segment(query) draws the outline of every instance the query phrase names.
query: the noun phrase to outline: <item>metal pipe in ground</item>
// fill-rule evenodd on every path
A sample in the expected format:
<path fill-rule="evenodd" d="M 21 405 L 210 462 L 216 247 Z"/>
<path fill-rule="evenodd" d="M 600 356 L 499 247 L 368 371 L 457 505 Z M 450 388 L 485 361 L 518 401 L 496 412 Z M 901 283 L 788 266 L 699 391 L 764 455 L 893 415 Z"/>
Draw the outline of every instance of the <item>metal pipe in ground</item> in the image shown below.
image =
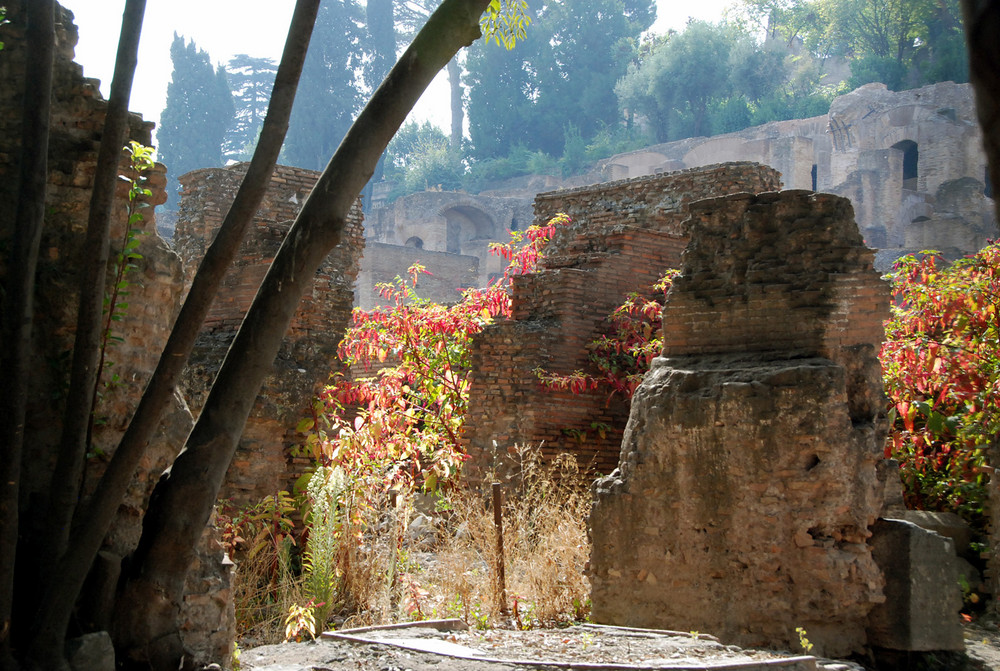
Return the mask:
<path fill-rule="evenodd" d="M 497 547 L 497 562 L 496 571 L 498 583 L 498 597 L 500 605 L 500 611 L 503 616 L 508 614 L 505 579 L 504 539 L 502 515 L 502 492 L 500 483 L 494 482 L 492 486 L 492 501 L 496 531 Z"/>

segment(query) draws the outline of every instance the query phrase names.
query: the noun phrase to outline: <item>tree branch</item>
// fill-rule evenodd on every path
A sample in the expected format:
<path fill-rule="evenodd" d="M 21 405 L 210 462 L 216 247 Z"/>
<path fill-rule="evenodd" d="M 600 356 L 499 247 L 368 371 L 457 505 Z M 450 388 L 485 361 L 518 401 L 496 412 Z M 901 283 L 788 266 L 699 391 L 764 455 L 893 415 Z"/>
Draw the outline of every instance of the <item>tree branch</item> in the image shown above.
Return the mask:
<path fill-rule="evenodd" d="M 306 201 L 270 267 L 219 372 L 187 444 L 154 493 L 118 610 L 123 616 L 116 634 L 137 667 L 174 670 L 183 652 L 175 619 L 182 596 L 184 578 L 196 541 L 203 530 L 257 394 L 304 293 L 323 258 L 339 243 L 350 211 L 382 152 L 434 76 L 457 52 L 480 36 L 479 19 L 489 0 L 444 0 L 386 78 L 346 135 Z"/>

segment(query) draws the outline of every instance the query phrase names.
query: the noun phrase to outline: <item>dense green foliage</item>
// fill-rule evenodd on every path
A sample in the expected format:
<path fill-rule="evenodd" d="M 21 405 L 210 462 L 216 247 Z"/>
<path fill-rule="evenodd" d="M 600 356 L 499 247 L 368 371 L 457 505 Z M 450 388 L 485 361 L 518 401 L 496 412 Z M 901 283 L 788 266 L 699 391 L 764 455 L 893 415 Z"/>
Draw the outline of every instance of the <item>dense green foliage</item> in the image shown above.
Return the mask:
<path fill-rule="evenodd" d="M 593 0 L 584 3 L 553 1 L 530 4 L 534 19 L 526 36 L 513 51 L 505 51 L 484 43 L 474 45 L 469 52 L 466 82 L 469 88 L 468 111 L 473 158 L 480 160 L 501 158 L 518 146 L 556 156 L 563 155 L 570 127 L 575 128 L 585 138 L 592 137 L 603 128 L 618 124 L 618 110 L 614 90 L 615 82 L 623 75 L 641 34 L 651 24 L 655 14 L 652 3 L 647 1 Z"/>
<path fill-rule="evenodd" d="M 354 0 L 332 0 L 321 5 L 314 29 L 293 110 L 283 152 L 282 162 L 295 166 L 321 171 L 335 151 L 366 99 L 361 73 L 366 54 L 363 44 L 365 33 L 361 6 Z"/>
<path fill-rule="evenodd" d="M 653 143 L 736 131 L 766 122 L 825 115 L 834 96 L 875 80 L 895 90 L 945 80 L 969 80 L 958 0 L 739 0 L 718 23 L 691 20 L 684 29 L 657 36 L 646 33 L 655 18 L 655 3 L 649 0 L 497 1 L 487 15 L 518 39 L 512 51 L 481 39 L 469 49 L 463 63 L 449 70 L 454 122 L 450 138 L 422 129 L 392 148 L 374 176 L 393 183 L 392 197 L 429 188 L 479 190 L 488 183 L 527 174 L 579 174 L 601 158 Z M 394 60 L 398 40 L 405 40 L 434 8 L 431 0 L 340 0 L 322 5 L 282 158 L 288 164 L 320 170 L 337 145 L 364 97 L 380 83 Z M 237 56 L 227 67 L 236 105 L 224 146 L 226 158 L 242 160 L 253 141 L 274 67 L 268 60 Z M 214 164 L 207 159 L 177 163 L 166 153 L 173 174 Z M 176 70 L 174 79 L 197 91 L 199 84 L 186 82 L 188 66 Z M 467 119 L 467 137 L 461 141 L 462 101 Z M 216 105 L 216 121 L 226 116 Z"/>
<path fill-rule="evenodd" d="M 385 179 L 398 185 L 396 195 L 431 189 L 457 190 L 463 186 L 463 175 L 450 150 L 449 139 L 440 128 L 426 121 L 422 124 L 410 122 L 403 126 L 390 143 L 386 153 L 384 172 Z"/>
<path fill-rule="evenodd" d="M 234 115 L 234 104 L 223 67 L 213 68 L 208 53 L 197 48 L 193 40 L 185 42 L 184 38 L 175 33 L 170 52 L 173 65 L 172 77 L 167 89 L 166 105 L 161 115 L 157 133 L 158 159 L 169 167 L 171 175 L 178 176 L 195 169 L 222 166 L 222 149 L 226 131 Z M 175 208 L 177 201 L 176 189 L 169 189 L 167 207 Z"/>
<path fill-rule="evenodd" d="M 834 95 L 877 80 L 896 90 L 947 80 L 969 80 L 958 2 L 949 0 L 741 0 L 716 24 L 693 20 L 683 30 L 660 36 L 645 35 L 640 44 L 634 28 L 647 26 L 652 8 L 614 10 L 605 2 L 538 6 L 536 21 L 517 53 L 492 52 L 481 45 L 469 54 L 468 75 L 472 167 L 467 183 L 472 189 L 483 175 L 502 177 L 518 174 L 524 154 L 540 151 L 558 163 L 564 175 L 582 170 L 592 161 L 629 148 L 627 144 L 638 139 L 662 142 L 735 131 L 765 122 L 826 114 Z M 604 147 L 608 153 L 589 152 L 599 133 L 616 133 L 627 131 L 626 143 Z M 611 81 L 617 97 L 608 99 L 607 77 L 616 72 Z M 837 72 L 848 73 L 845 81 L 835 79 Z"/>
<path fill-rule="evenodd" d="M 225 67 L 233 98 L 235 115 L 232 123 L 226 132 L 224 148 L 225 157 L 232 160 L 245 161 L 250 159 L 266 115 L 272 89 L 278 66 L 272 59 L 252 57 L 246 54 L 240 54 L 229 60 Z"/>

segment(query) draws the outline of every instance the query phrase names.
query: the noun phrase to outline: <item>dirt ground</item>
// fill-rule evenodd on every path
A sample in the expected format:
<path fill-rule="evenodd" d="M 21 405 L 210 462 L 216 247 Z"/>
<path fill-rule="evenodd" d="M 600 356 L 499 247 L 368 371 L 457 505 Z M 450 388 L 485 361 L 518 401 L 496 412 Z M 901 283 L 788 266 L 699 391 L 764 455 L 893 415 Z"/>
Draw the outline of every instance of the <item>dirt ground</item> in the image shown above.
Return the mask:
<path fill-rule="evenodd" d="M 366 642 L 327 638 L 308 643 L 288 643 L 245 650 L 240 655 L 241 671 L 331 671 L 335 670 L 386 671 L 520 671 L 526 668 L 549 670 L 573 668 L 646 668 L 708 668 L 719 665 L 732 669 L 771 669 L 785 671 L 812 669 L 811 662 L 796 662 L 795 653 L 739 649 L 707 636 L 653 634 L 583 625 L 569 628 L 519 632 L 506 630 L 460 631 L 423 626 L 389 630 L 354 630 L 351 635 Z M 896 668 L 991 670 L 1000 671 L 1000 630 L 995 623 L 966 624 L 966 657 L 952 654 L 907 662 Z M 822 671 L 870 671 L 876 667 L 867 662 L 819 659 L 814 667 Z M 413 648 L 439 649 L 443 654 Z M 467 657 L 470 649 L 478 653 Z"/>

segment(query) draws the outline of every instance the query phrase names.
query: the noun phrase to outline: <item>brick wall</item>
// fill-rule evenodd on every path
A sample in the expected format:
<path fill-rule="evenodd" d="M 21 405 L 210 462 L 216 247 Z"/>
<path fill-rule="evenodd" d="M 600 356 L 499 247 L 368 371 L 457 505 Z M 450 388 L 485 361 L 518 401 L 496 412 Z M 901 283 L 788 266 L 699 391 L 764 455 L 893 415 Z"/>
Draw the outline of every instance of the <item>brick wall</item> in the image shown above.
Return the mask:
<path fill-rule="evenodd" d="M 469 416 L 463 441 L 470 455 L 469 474 L 477 478 L 498 458 L 503 461 L 515 444 L 541 444 L 545 455 L 566 451 L 576 454 L 581 464 L 606 473 L 616 466 L 629 403 L 617 396 L 609 400 L 604 392 L 577 394 L 542 389 L 533 370 L 540 367 L 552 372 L 569 373 L 589 366 L 586 346 L 603 330 L 605 317 L 632 291 L 645 292 L 669 268 L 678 266 L 686 241 L 690 205 L 700 199 L 729 193 L 774 191 L 781 186 L 777 171 L 754 164 L 736 163 L 620 181 L 539 195 L 535 201 L 536 223 L 543 223 L 559 212 L 567 212 L 574 221 L 554 235 L 537 273 L 515 278 L 512 289 L 513 318 L 492 326 L 475 338 L 473 346 L 473 372 Z"/>
<path fill-rule="evenodd" d="M 21 481 L 22 498 L 19 585 L 29 591 L 23 597 L 32 600 L 36 582 L 26 578 L 24 568 L 32 564 L 40 512 L 44 512 L 50 487 L 51 467 L 61 431 L 82 276 L 84 242 L 98 152 L 107 104 L 100 94 L 98 80 L 84 78 L 81 67 L 72 60 L 78 34 L 69 11 L 56 6 L 57 51 L 54 63 L 46 211 L 36 281 L 32 366 L 25 431 L 26 458 Z M 89 496 L 114 452 L 158 359 L 180 305 L 184 271 L 179 257 L 156 232 L 153 207 L 143 209 L 137 269 L 126 276 L 130 294 L 121 320 L 112 324 L 113 335 L 123 338 L 107 348 L 108 373 L 117 373 L 118 383 L 102 387 L 95 413 L 100 420 L 93 432 L 94 455 L 87 462 L 82 496 Z M 176 394 L 166 412 L 162 428 L 153 436 L 97 558 L 75 616 L 75 625 L 85 632 L 108 628 L 112 615 L 113 595 L 123 558 L 132 552 L 141 532 L 141 520 L 152 487 L 183 445 L 193 421 L 183 398 Z M 5 47 L 0 54 L 0 247 L 9 246 L 17 203 L 25 61 L 27 57 L 24 41 L 25 2 L 6 2 L 8 23 L 0 31 Z M 201 574 L 186 581 L 186 607 L 181 617 L 185 631 L 199 631 L 197 637 L 183 637 L 192 658 L 206 662 L 228 660 L 236 631 L 227 606 L 229 568 L 221 565 L 213 529 L 207 529 L 199 545 Z M 127 184 L 119 182 L 111 225 L 111 256 L 121 247 L 127 216 Z M 158 164 L 149 172 L 150 205 L 165 201 L 166 168 Z M 129 138 L 149 146 L 153 124 L 134 114 L 129 117 Z M 6 254 L 0 254 L 0 284 L 6 272 Z"/>
<path fill-rule="evenodd" d="M 359 203 L 353 208 L 341 243 L 328 255 L 314 277 L 312 289 L 303 297 L 276 360 L 252 411 L 220 496 L 241 504 L 256 501 L 279 490 L 287 490 L 308 464 L 306 459 L 292 456 L 291 449 L 302 440 L 293 429 L 300 419 L 310 413 L 312 400 L 335 366 L 337 345 L 349 321 L 363 246 L 363 219 Z M 320 173 L 286 166 L 277 166 L 251 229 L 214 302 L 185 375 L 185 389 L 193 411 L 199 411 L 216 372 L 286 232 Z M 180 177 L 182 187 L 175 241 L 188 266 L 189 279 L 226 214 L 248 166 L 241 163 L 230 167 L 197 170 Z"/>
<path fill-rule="evenodd" d="M 589 527 L 593 543 L 590 570 L 594 621 L 610 624 L 713 632 L 726 642 L 792 649 L 797 643 L 795 628 L 804 626 L 819 655 L 836 656 L 864 651 L 868 613 L 883 599 L 882 575 L 868 545 L 869 529 L 881 510 L 885 485 L 877 473 L 887 426 L 877 351 L 889 305 L 888 288 L 873 269 L 873 252 L 863 244 L 847 199 L 802 190 L 708 199 L 691 206 L 691 239 L 664 311 L 664 349 L 634 396 L 617 471 L 597 482 Z"/>
<path fill-rule="evenodd" d="M 701 201 L 691 207 L 691 225 L 701 233 L 687 251 L 690 264 L 699 259 L 706 270 L 700 275 L 678 277 L 675 295 L 664 310 L 664 320 L 672 324 L 664 333 L 664 356 L 726 353 L 747 350 L 818 354 L 833 360 L 841 349 L 859 343 L 881 342 L 884 338 L 882 325 L 887 303 L 886 287 L 880 282 L 872 282 L 873 252 L 857 243 L 838 222 L 853 222 L 851 203 L 844 198 L 805 191 L 788 191 L 757 196 L 749 195 Z M 770 244 L 768 238 L 778 233 L 778 227 L 789 227 L 790 245 L 802 241 L 792 256 L 786 249 Z M 731 237 L 731 222 L 736 217 L 749 222 L 741 238 Z M 791 207 L 803 207 L 802 224 L 786 215 Z M 775 323 L 788 324 L 787 328 L 775 329 Z M 819 280 L 814 272 L 828 273 Z"/>

